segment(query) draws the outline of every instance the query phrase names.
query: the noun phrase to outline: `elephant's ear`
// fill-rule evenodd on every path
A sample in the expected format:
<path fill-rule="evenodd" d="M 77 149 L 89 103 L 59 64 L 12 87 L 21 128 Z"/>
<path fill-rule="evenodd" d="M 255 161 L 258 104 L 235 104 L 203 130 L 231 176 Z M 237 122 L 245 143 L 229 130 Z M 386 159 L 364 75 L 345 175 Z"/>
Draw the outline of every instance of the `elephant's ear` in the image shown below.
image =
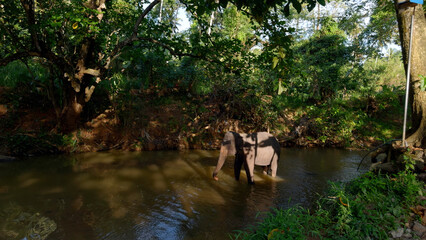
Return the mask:
<path fill-rule="evenodd" d="M 228 152 L 227 155 L 230 156 L 235 155 L 236 153 L 235 136 L 233 135 L 237 134 L 232 132 L 227 132 L 225 135 L 224 140 L 223 138 L 222 146 L 226 148 Z"/>

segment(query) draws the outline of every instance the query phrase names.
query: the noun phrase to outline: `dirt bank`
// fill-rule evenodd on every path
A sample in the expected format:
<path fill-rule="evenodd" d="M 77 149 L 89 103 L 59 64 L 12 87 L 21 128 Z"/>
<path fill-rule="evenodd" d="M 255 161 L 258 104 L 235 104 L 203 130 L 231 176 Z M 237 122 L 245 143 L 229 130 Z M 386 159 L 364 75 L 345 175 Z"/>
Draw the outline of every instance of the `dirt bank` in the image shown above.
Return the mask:
<path fill-rule="evenodd" d="M 309 117 L 302 112 L 288 109 L 281 112 L 271 127 L 265 128 L 264 122 L 252 116 L 247 116 L 230 111 L 227 103 L 211 96 L 199 97 L 193 97 L 174 95 L 168 97 L 154 96 L 138 91 L 133 92 L 131 101 L 125 105 L 120 106 L 113 104 L 97 111 L 90 116 L 86 116 L 79 128 L 67 135 L 62 135 L 55 129 L 56 119 L 55 113 L 48 104 L 40 105 L 17 104 L 9 97 L 11 93 L 2 88 L 0 106 L 0 141 L 2 145 L 0 153 L 13 156 L 46 154 L 48 153 L 102 151 L 113 149 L 117 149 L 130 151 L 178 149 L 218 149 L 225 131 L 245 132 L 264 131 L 270 130 L 277 138 L 283 147 L 342 147 L 369 148 L 380 143 L 375 139 L 352 136 L 350 145 L 338 136 L 330 136 L 326 140 L 318 138 L 318 127 L 315 119 Z"/>

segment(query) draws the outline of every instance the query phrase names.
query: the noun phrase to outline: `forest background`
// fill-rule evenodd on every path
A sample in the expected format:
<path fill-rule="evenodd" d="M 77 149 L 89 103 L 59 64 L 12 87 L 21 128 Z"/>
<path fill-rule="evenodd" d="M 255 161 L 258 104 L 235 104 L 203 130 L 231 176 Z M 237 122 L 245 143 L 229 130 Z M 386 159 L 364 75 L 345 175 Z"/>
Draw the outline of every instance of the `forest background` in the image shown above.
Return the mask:
<path fill-rule="evenodd" d="M 398 25 L 393 1 L 364 0 L 360 1 L 307 1 L 301 4 L 295 0 L 274 8 L 268 15 L 256 14 L 253 8 L 239 5 L 239 1 L 224 1 L 201 5 L 196 1 L 156 0 L 142 4 L 138 1 L 97 1 L 97 5 L 88 1 L 51 1 L 47 3 L 23 0 L 0 2 L 0 57 L 0 152 L 9 155 L 32 155 L 62 152 L 98 151 L 112 149 L 135 150 L 184 149 L 190 148 L 217 149 L 225 131 L 247 132 L 258 131 L 270 131 L 278 138 L 282 146 L 370 148 L 400 136 L 402 129 L 405 74 L 399 44 Z M 188 29 L 179 30 L 179 12 L 184 9 L 191 25 Z"/>

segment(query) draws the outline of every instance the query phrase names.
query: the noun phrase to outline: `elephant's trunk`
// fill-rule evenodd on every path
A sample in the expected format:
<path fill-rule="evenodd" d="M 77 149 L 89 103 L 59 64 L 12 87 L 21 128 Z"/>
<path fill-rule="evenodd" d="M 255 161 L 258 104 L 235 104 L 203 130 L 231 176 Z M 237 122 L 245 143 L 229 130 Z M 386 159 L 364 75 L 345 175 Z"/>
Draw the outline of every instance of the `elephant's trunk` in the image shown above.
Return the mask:
<path fill-rule="evenodd" d="M 228 154 L 228 149 L 224 146 L 222 145 L 220 150 L 220 154 L 216 168 L 213 173 L 213 179 L 214 177 L 217 181 L 218 180 L 217 175 L 218 173 L 221 169 L 224 164 L 225 161 Z"/>

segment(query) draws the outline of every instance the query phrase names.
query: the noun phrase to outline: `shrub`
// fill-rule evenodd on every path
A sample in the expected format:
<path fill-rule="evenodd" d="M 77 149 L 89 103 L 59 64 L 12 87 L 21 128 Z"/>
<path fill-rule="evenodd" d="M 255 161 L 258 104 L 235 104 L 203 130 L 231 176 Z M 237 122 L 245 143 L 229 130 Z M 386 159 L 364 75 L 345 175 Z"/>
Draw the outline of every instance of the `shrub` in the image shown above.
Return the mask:
<path fill-rule="evenodd" d="M 348 183 L 340 183 L 336 182 L 330 183 L 330 189 L 324 196 L 318 200 L 315 208 L 310 210 L 297 206 L 285 210 L 276 208 L 272 213 L 268 213 L 265 219 L 257 225 L 249 228 L 245 231 L 238 231 L 233 237 L 237 239 L 305 239 L 309 237 L 316 237 L 330 239 L 387 239 L 390 231 L 407 222 L 409 217 L 410 206 L 422 203 L 418 196 L 423 194 L 424 184 L 416 180 L 416 174 L 405 171 L 393 176 L 378 174 L 368 173 Z"/>

